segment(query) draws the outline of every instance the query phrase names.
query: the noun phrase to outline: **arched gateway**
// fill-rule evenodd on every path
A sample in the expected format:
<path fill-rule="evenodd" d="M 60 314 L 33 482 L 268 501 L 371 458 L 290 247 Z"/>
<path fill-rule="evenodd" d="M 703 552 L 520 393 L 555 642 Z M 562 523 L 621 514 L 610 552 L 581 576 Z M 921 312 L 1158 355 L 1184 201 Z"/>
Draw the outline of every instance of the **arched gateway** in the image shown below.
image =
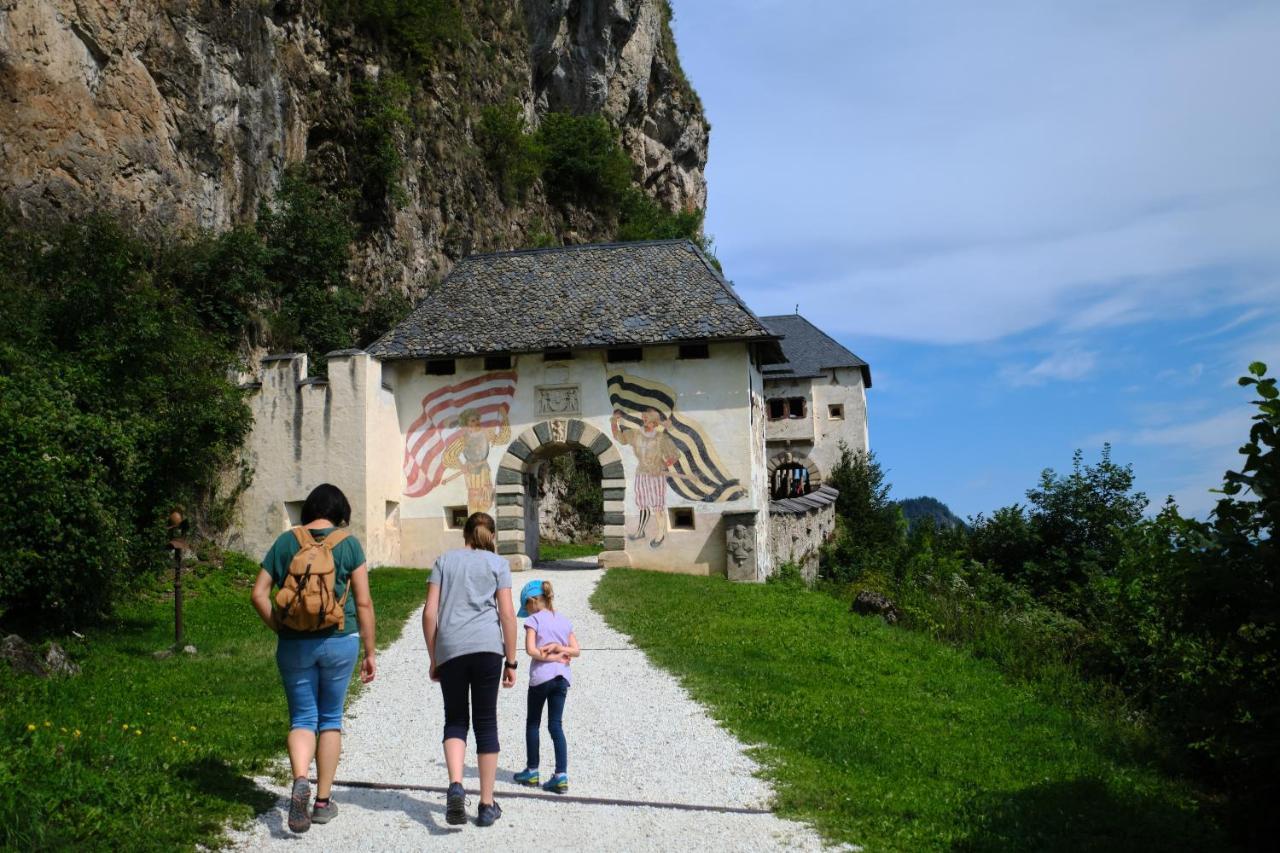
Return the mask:
<path fill-rule="evenodd" d="M 500 462 L 496 480 L 497 523 L 499 530 L 499 553 L 530 564 L 537 559 L 539 545 L 536 468 L 540 462 L 575 448 L 584 448 L 596 456 L 601 468 L 604 509 L 604 547 L 606 551 L 623 551 L 625 547 L 625 529 L 624 524 L 626 485 L 621 455 L 609 437 L 584 421 L 575 417 L 543 421 L 526 430 L 510 443 Z"/>

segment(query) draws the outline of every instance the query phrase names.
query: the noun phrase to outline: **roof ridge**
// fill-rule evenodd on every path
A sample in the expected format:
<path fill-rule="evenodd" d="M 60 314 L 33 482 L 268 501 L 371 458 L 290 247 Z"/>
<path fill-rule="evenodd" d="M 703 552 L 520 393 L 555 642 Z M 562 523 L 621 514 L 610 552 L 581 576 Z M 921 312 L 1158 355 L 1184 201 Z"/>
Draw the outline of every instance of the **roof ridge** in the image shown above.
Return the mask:
<path fill-rule="evenodd" d="M 642 246 L 671 245 L 686 243 L 693 245 L 689 238 L 682 237 L 637 241 L 615 241 L 600 243 L 586 243 L 545 247 L 536 247 L 471 254 L 459 259 L 457 263 L 480 259 L 521 255 L 547 254 L 595 249 L 615 249 Z"/>

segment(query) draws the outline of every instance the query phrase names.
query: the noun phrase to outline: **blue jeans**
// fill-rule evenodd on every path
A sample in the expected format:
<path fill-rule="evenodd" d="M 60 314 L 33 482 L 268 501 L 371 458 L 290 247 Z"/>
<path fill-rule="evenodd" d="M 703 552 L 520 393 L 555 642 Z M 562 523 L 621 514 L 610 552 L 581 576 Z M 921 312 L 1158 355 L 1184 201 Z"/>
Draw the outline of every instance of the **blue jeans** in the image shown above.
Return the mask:
<path fill-rule="evenodd" d="M 282 637 L 278 639 L 276 658 L 288 703 L 291 729 L 306 729 L 317 732 L 333 730 L 341 731 L 346 692 L 360 648 L 359 634 L 333 635 L 321 638 L 306 638 Z"/>
<path fill-rule="evenodd" d="M 553 744 L 555 756 L 555 774 L 567 773 L 567 744 L 562 725 L 563 710 L 570 684 L 562 675 L 551 680 L 529 688 L 527 703 L 526 741 L 528 769 L 538 769 L 540 760 L 540 747 L 539 743 L 542 709 L 545 703 L 548 713 L 548 728 Z"/>

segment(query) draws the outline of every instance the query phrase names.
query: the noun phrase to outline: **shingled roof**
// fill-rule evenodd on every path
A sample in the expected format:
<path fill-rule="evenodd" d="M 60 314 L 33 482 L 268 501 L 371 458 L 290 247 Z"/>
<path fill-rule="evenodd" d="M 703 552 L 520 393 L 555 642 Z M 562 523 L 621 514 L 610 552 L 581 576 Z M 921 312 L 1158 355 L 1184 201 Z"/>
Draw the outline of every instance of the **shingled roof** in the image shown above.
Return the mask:
<path fill-rule="evenodd" d="M 861 370 L 864 387 L 870 388 L 872 383 L 869 364 L 848 350 L 799 314 L 763 317 L 763 321 L 772 332 L 783 337 L 781 344 L 786 363 L 767 365 L 762 371 L 766 380 L 776 380 L 820 377 L 827 369 L 856 367 Z"/>
<path fill-rule="evenodd" d="M 443 358 L 473 355 L 717 340 L 756 340 L 772 344 L 773 359 L 778 359 L 776 336 L 743 302 L 692 241 L 680 240 L 584 245 L 470 256 L 460 261 L 449 275 L 418 304 L 410 315 L 366 350 L 379 359 Z"/>

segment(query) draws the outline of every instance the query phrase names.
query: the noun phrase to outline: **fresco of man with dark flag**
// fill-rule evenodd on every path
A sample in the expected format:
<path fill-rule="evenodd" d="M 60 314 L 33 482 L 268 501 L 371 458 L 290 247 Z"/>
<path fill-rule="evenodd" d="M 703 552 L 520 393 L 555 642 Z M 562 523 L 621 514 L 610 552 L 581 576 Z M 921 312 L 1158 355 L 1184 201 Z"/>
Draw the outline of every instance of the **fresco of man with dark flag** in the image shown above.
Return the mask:
<path fill-rule="evenodd" d="M 666 483 L 681 497 L 691 501 L 717 503 L 743 499 L 747 493 L 738 479 L 730 478 L 705 432 L 694 420 L 675 412 L 676 396 L 672 389 L 660 383 L 628 374 L 619 373 L 608 377 L 608 391 L 619 431 L 643 431 L 646 427 L 645 411 L 655 412 L 659 417 L 664 437 L 669 440 L 673 459 L 666 471 Z"/>

